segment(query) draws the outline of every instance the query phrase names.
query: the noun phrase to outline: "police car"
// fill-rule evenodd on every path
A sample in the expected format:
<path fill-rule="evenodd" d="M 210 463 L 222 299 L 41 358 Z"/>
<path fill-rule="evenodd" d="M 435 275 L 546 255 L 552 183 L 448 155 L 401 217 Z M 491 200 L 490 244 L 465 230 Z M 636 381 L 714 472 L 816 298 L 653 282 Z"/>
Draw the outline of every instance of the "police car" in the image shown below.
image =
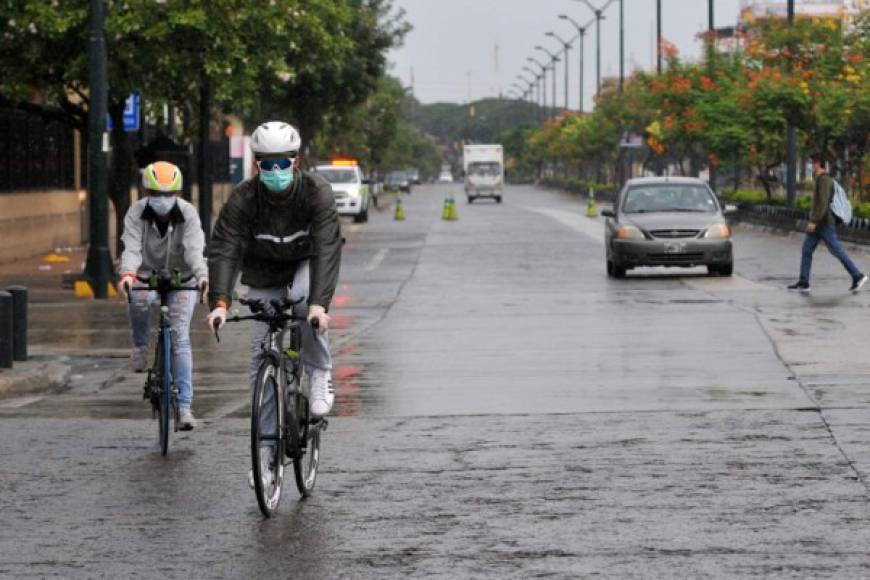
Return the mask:
<path fill-rule="evenodd" d="M 320 165 L 315 167 L 315 172 L 331 184 L 334 193 L 337 210 L 340 215 L 352 215 L 357 223 L 367 222 L 370 193 L 368 180 L 363 177 L 362 171 L 355 159 L 345 158 L 335 158 L 327 165 Z"/>

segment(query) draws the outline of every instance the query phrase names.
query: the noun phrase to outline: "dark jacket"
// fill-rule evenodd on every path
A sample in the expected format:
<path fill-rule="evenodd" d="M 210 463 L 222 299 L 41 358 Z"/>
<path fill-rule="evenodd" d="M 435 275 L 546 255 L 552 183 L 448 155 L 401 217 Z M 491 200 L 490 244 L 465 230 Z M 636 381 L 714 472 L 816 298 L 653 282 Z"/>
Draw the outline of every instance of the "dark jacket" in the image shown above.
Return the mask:
<path fill-rule="evenodd" d="M 308 303 L 320 305 L 328 310 L 338 280 L 342 240 L 338 216 L 331 187 L 321 176 L 297 170 L 295 183 L 287 197 L 279 200 L 267 191 L 256 176 L 237 185 L 221 211 L 214 229 L 209 249 L 210 307 L 214 308 L 218 300 L 223 300 L 229 306 L 237 272 L 241 269 L 243 284 L 260 288 L 273 288 L 290 285 L 299 262 L 310 258 L 310 286 Z"/>
<path fill-rule="evenodd" d="M 834 216 L 830 209 L 830 205 L 833 194 L 833 185 L 832 178 L 826 173 L 822 173 L 815 179 L 815 188 L 810 216 L 810 220 L 820 226 L 833 226 L 836 224 Z"/>

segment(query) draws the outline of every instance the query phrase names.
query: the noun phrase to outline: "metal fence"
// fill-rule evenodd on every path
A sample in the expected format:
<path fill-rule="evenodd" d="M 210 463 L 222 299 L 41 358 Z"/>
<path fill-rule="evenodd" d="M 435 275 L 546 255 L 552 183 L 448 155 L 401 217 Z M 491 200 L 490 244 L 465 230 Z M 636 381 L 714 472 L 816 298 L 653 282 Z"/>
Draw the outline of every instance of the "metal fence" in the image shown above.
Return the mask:
<path fill-rule="evenodd" d="M 75 175 L 74 132 L 71 126 L 61 121 L 32 113 L 15 111 L 0 113 L 0 193 L 52 189 L 70 189 L 75 187 Z"/>

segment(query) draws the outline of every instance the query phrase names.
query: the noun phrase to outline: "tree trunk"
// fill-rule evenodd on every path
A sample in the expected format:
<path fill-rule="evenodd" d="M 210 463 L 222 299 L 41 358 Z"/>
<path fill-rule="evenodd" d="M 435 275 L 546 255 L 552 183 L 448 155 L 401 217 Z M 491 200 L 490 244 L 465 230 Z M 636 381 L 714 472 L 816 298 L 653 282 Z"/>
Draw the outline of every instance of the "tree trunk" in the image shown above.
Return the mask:
<path fill-rule="evenodd" d="M 765 190 L 768 203 L 772 202 L 773 198 L 772 186 L 771 185 L 768 178 L 768 168 L 759 168 L 758 177 L 762 184 Z"/>
<path fill-rule="evenodd" d="M 131 204 L 130 189 L 136 167 L 128 134 L 124 129 L 123 122 L 123 114 L 126 101 L 110 99 L 108 107 L 109 114 L 112 120 L 111 141 L 112 146 L 108 193 L 115 210 L 116 234 L 115 244 L 118 257 L 123 252 L 123 246 L 121 240 L 124 218 Z"/>

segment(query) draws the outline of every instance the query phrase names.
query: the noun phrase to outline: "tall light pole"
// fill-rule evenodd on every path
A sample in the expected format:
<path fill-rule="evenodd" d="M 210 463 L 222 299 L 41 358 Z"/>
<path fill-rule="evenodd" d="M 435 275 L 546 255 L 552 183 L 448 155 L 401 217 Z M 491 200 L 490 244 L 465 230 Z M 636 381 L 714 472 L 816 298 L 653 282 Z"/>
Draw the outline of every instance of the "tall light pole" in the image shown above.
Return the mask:
<path fill-rule="evenodd" d="M 569 51 L 572 45 L 558 35 L 551 31 L 547 31 L 546 35 L 554 38 L 561 43 L 564 49 L 564 67 L 565 73 L 564 108 L 567 112 L 569 109 Z"/>
<path fill-rule="evenodd" d="M 661 51 L 662 45 L 662 9 L 661 0 L 656 0 L 656 47 L 657 69 L 659 76 L 662 72 L 662 55 Z"/>
<path fill-rule="evenodd" d="M 594 21 L 594 17 L 582 26 L 575 20 L 568 15 L 564 14 L 560 14 L 558 18 L 569 21 L 577 30 L 579 35 L 578 41 L 579 47 L 579 90 L 578 94 L 579 98 L 579 105 L 578 110 L 583 113 L 584 107 L 584 85 L 585 81 L 584 66 L 584 55 L 585 35 L 588 28 Z"/>
<path fill-rule="evenodd" d="M 787 203 L 793 206 L 796 201 L 796 130 L 794 125 L 789 123 L 787 130 L 787 139 L 786 188 Z M 794 0 L 788 0 L 787 11 L 788 23 L 790 27 L 794 25 L 795 13 Z M 789 59 L 789 67 L 791 67 L 790 61 Z"/>
<path fill-rule="evenodd" d="M 552 63 L 552 69 L 553 73 L 552 78 L 552 102 L 553 116 L 556 116 L 556 63 L 560 60 L 557 54 L 551 52 L 541 45 L 536 45 L 534 48 L 541 51 L 550 56 Z"/>
<path fill-rule="evenodd" d="M 89 228 L 89 243 L 85 269 L 85 275 L 90 283 L 95 297 L 102 300 L 108 297 L 108 285 L 111 280 L 113 267 L 108 245 L 108 205 L 106 156 L 103 144 L 107 138 L 106 129 L 107 101 L 108 90 L 107 86 L 105 33 L 104 29 L 105 11 L 103 0 L 90 0 L 89 39 L 89 81 L 90 89 L 88 119 L 89 129 L 88 152 Z"/>
<path fill-rule="evenodd" d="M 525 83 L 526 83 L 525 92 L 528 96 L 530 102 L 533 102 L 534 96 L 533 89 L 536 85 L 536 82 L 528 80 L 524 75 L 518 73 L 517 79 Z"/>
<path fill-rule="evenodd" d="M 539 73 L 528 66 L 524 64 L 523 70 L 531 74 L 533 80 L 529 81 L 525 76 L 521 76 L 521 78 L 530 84 L 530 87 L 534 87 L 535 93 L 533 93 L 533 98 L 535 103 L 538 107 L 538 117 L 540 117 L 541 88 L 540 83 L 541 77 Z"/>
<path fill-rule="evenodd" d="M 546 77 L 546 73 L 547 67 L 534 58 L 532 57 L 527 57 L 527 61 L 531 62 L 535 64 L 541 69 L 540 73 L 541 83 L 540 82 L 542 96 L 543 116 L 545 119 L 547 116 L 546 110 L 547 104 Z"/>
<path fill-rule="evenodd" d="M 596 8 L 587 0 L 577 0 L 582 2 L 594 13 L 596 22 L 596 95 L 600 93 L 601 85 L 601 22 L 604 18 L 603 12 L 616 0 L 608 0 L 601 8 Z"/>
<path fill-rule="evenodd" d="M 707 41 L 709 45 L 708 62 L 710 73 L 712 73 L 714 65 L 713 60 L 714 53 L 716 49 L 716 39 L 714 11 L 714 0 L 708 0 L 708 35 L 709 37 Z M 716 182 L 717 178 L 716 165 L 712 161 L 708 161 L 708 178 L 710 188 L 716 191 Z"/>

